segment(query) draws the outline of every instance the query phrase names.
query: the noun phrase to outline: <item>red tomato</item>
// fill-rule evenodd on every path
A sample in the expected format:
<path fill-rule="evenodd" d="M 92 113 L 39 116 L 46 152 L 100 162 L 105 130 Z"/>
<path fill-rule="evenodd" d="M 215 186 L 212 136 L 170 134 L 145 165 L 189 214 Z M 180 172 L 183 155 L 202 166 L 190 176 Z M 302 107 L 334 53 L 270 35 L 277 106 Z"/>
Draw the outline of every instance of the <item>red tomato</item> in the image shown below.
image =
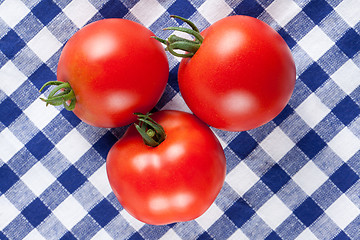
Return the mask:
<path fill-rule="evenodd" d="M 270 121 L 280 113 L 289 101 L 295 85 L 296 71 L 292 55 L 286 43 L 278 33 L 265 23 L 255 18 L 240 15 L 227 17 L 218 21 L 202 32 L 203 40 L 199 48 L 191 58 L 185 58 L 181 61 L 178 72 L 178 79 L 180 91 L 185 101 L 194 114 L 208 124 L 216 128 L 231 131 L 243 131 L 258 127 Z"/>
<path fill-rule="evenodd" d="M 74 112 L 80 119 L 91 125 L 99 127 L 117 127 L 126 125 L 136 120 L 133 112 L 148 112 L 155 106 L 165 89 L 169 72 L 167 57 L 160 43 L 150 37 L 155 35 L 149 30 L 140 24 L 129 20 L 121 19 L 107 19 L 94 22 L 86 26 L 73 35 L 64 47 L 59 60 L 57 73 L 58 81 L 69 83 L 75 94 L 76 102 Z"/>
<path fill-rule="evenodd" d="M 219 142 L 209 127 L 192 114 L 173 110 L 157 112 L 150 116 L 165 129 L 166 139 L 156 147 L 146 146 L 142 138 L 132 124 L 120 140 L 109 151 L 106 164 L 107 172 L 110 184 L 118 200 L 129 213 L 140 221 L 150 224 L 159 225 L 195 219 L 206 211 L 216 198 L 224 182 L 226 163 L 223 150 Z"/>

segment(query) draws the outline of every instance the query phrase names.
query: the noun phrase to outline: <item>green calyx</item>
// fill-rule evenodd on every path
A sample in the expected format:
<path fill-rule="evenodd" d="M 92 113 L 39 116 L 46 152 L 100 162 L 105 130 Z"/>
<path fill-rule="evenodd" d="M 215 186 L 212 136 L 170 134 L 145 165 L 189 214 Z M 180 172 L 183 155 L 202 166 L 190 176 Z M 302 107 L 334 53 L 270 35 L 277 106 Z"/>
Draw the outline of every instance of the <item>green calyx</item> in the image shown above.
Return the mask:
<path fill-rule="evenodd" d="M 39 91 L 42 92 L 45 87 L 50 86 L 56 86 L 49 94 L 47 99 L 41 98 L 39 98 L 45 102 L 47 107 L 50 103 L 50 105 L 57 106 L 62 105 L 64 106 L 66 110 L 70 111 L 74 110 L 76 102 L 76 98 L 74 92 L 69 83 L 65 82 L 55 81 L 50 81 L 46 83 L 45 83 Z"/>
<path fill-rule="evenodd" d="M 180 27 L 168 27 L 163 30 L 171 30 L 183 32 L 187 33 L 193 36 L 195 40 L 189 40 L 175 35 L 171 35 L 167 40 L 156 37 L 153 37 L 153 38 L 166 45 L 166 46 L 165 50 L 169 51 L 171 54 L 177 57 L 184 57 L 182 58 L 192 57 L 200 47 L 203 41 L 204 40 L 199 31 L 197 27 L 189 20 L 175 15 L 171 15 L 172 18 L 176 18 L 181 20 L 188 24 L 191 28 L 192 29 Z M 181 50 L 187 52 L 185 53 L 179 53 L 174 50 Z"/>
<path fill-rule="evenodd" d="M 165 132 L 162 126 L 160 125 L 151 118 L 150 117 L 151 113 L 146 114 L 136 113 L 134 114 L 138 116 L 139 124 L 135 124 L 135 127 L 142 137 L 145 144 L 152 147 L 155 147 L 165 140 L 166 136 Z"/>

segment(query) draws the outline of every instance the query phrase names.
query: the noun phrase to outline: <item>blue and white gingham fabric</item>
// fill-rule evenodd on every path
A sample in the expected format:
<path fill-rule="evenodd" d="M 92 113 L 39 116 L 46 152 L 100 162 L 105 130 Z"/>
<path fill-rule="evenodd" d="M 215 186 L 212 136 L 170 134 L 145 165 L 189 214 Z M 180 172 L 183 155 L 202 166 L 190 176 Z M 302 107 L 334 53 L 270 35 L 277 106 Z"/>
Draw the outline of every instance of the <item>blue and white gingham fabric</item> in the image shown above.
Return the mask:
<path fill-rule="evenodd" d="M 299 239 L 303 240 L 322 239 L 360 239 L 360 9 L 360 0 L 141 0 L 0 0 L 0 239 L 100 239 L 172 239 L 215 239 L 252 240 Z M 221 18 L 236 14 L 248 15 L 262 19 L 282 35 L 292 51 L 297 66 L 297 81 L 292 98 L 282 113 L 266 125 L 247 132 L 227 132 L 213 129 L 221 142 L 227 156 L 227 176 L 221 192 L 215 202 L 204 215 L 192 221 L 162 226 L 154 226 L 141 223 L 129 215 L 117 201 L 109 186 L 105 169 L 106 154 L 112 145 L 127 128 L 109 129 L 95 128 L 80 121 L 74 114 L 59 107 L 46 106 L 39 98 L 49 93 L 40 94 L 38 90 L 45 82 L 56 79 L 57 63 L 63 46 L 72 35 L 87 23 L 106 18 L 124 18 L 139 22 L 161 37 L 167 37 L 171 32 L 161 30 L 166 26 L 182 24 L 170 18 L 170 14 L 180 15 L 193 21 L 202 30 Z M 170 70 L 169 83 L 156 109 L 170 109 L 189 111 L 179 93 L 176 75 L 180 59 L 169 56 Z"/>

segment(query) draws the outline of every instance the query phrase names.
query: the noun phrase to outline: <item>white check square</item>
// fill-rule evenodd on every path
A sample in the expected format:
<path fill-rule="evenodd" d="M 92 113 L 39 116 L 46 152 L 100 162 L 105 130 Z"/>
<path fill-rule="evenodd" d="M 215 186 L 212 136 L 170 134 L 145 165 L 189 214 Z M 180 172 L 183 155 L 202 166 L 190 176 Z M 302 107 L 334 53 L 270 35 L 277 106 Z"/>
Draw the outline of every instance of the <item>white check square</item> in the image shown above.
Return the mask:
<path fill-rule="evenodd" d="M 278 127 L 277 126 L 260 144 L 260 145 L 277 163 L 283 156 L 284 158 L 285 154 L 295 146 L 295 143 Z"/>
<path fill-rule="evenodd" d="M 333 151 L 345 162 L 349 160 L 356 152 L 360 150 L 360 139 L 353 134 L 346 126 L 345 128 L 340 131 L 328 144 Z"/>
<path fill-rule="evenodd" d="M 68 16 L 70 20 L 72 20 L 78 28 L 82 28 L 96 13 L 97 11 L 95 7 L 87 0 L 77 0 L 75 1 L 71 1 L 63 10 L 64 13 Z"/>
<path fill-rule="evenodd" d="M 273 195 L 257 212 L 257 213 L 272 229 L 276 229 L 292 212 L 276 195 Z"/>
<path fill-rule="evenodd" d="M 174 230 L 170 228 L 159 240 L 167 240 L 169 239 L 174 240 L 181 240 L 183 239 L 179 237 Z"/>
<path fill-rule="evenodd" d="M 113 239 L 104 229 L 103 227 L 101 230 L 96 233 L 96 235 L 95 235 L 90 239 L 93 240 L 113 240 Z"/>
<path fill-rule="evenodd" d="M 290 0 L 276 0 L 278 1 L 273 1 L 266 9 L 266 10 L 271 16 L 279 25 L 283 27 L 301 11 L 301 9 L 294 1 Z"/>
<path fill-rule="evenodd" d="M 319 188 L 328 178 L 312 161 L 309 161 L 306 165 L 297 172 L 293 177 L 293 179 L 300 188 L 309 196 Z"/>
<path fill-rule="evenodd" d="M 206 0 L 198 9 L 198 10 L 205 19 L 211 24 L 223 18 L 228 16 L 232 11 L 232 9 L 225 1 L 221 0 Z"/>
<path fill-rule="evenodd" d="M 3 91 L 9 96 L 19 87 L 21 86 L 21 84 L 28 78 L 10 61 L 8 61 L 4 66 L 0 68 L 0 80 L 1 78 L 0 85 L 0 89 Z"/>
<path fill-rule="evenodd" d="M 71 195 L 63 201 L 58 207 L 54 209 L 53 213 L 65 227 L 69 230 L 79 222 L 82 218 L 86 216 L 87 213 L 81 204 Z"/>
<path fill-rule="evenodd" d="M 259 179 L 259 177 L 242 161 L 226 176 L 226 182 L 241 196 L 243 196 Z"/>
<path fill-rule="evenodd" d="M 195 219 L 196 222 L 205 230 L 206 230 L 218 220 L 223 213 L 223 211 L 217 207 L 215 203 L 213 203 L 205 213 L 199 217 Z"/>
<path fill-rule="evenodd" d="M 130 11 L 136 18 L 140 20 L 140 21 L 144 26 L 149 27 L 166 11 L 164 7 L 156 0 L 142 0 L 144 1 L 139 1 Z"/>
<path fill-rule="evenodd" d="M 34 123 L 34 125 L 40 129 L 42 129 L 54 119 L 59 112 L 55 107 L 50 105 L 46 107 L 46 103 L 39 99 L 35 99 L 29 107 L 24 110 L 25 115 Z M 41 96 L 44 97 L 44 95 Z"/>
<path fill-rule="evenodd" d="M 13 134 L 8 128 L 6 128 L 1 132 L 0 133 L 0 160 L 1 160 L 6 163 L 7 162 L 24 146 Z"/>
<path fill-rule="evenodd" d="M 318 240 L 318 238 L 313 234 L 309 228 L 306 229 L 302 232 L 301 233 L 297 238 L 294 239 L 296 240 Z"/>
<path fill-rule="evenodd" d="M 314 128 L 330 111 L 330 110 L 327 106 L 323 104 L 319 98 L 317 97 L 315 93 L 312 93 L 309 97 L 302 102 L 296 109 L 296 111 L 301 118 L 312 128 Z"/>
<path fill-rule="evenodd" d="M 343 194 L 324 212 L 340 227 L 340 228 L 345 229 L 345 227 L 353 221 L 360 213 L 360 209 L 351 201 Z"/>
<path fill-rule="evenodd" d="M 0 196 L 0 219 L 0 229 L 4 229 L 20 212 L 17 208 L 15 208 L 13 204 L 4 196 L 6 195 L 1 195 L 3 196 Z"/>
<path fill-rule="evenodd" d="M 360 69 L 352 60 L 348 60 L 345 64 L 338 69 L 331 77 L 336 83 L 345 93 L 349 95 L 351 93 L 359 86 L 360 86 Z"/>
<path fill-rule="evenodd" d="M 249 240 L 249 238 L 243 233 L 241 229 L 237 229 L 228 239 L 229 240 Z"/>
<path fill-rule="evenodd" d="M 62 45 L 49 30 L 45 27 L 34 37 L 34 38 L 29 41 L 28 45 L 31 50 L 44 62 L 45 62 L 62 47 Z"/>
<path fill-rule="evenodd" d="M 340 3 L 335 9 L 336 12 L 348 23 L 350 27 L 354 27 L 360 20 L 360 1 L 358 0 L 344 0 L 340 2 Z"/>
<path fill-rule="evenodd" d="M 0 5 L 0 15 L 3 20 L 12 28 L 14 28 L 30 11 L 26 6 L 21 0 L 4 0 Z"/>
<path fill-rule="evenodd" d="M 298 43 L 302 49 L 306 51 L 307 54 L 315 61 L 316 61 L 331 48 L 334 44 L 334 42 L 317 26 L 315 26 L 310 32 L 301 39 Z"/>
<path fill-rule="evenodd" d="M 22 239 L 24 240 L 45 240 L 45 239 L 40 233 L 37 229 L 33 229 L 29 234 L 25 236 L 26 237 Z"/>
<path fill-rule="evenodd" d="M 55 177 L 40 163 L 42 162 L 37 162 L 34 166 L 21 177 L 21 179 L 29 188 L 32 191 L 38 196 L 55 181 Z"/>
<path fill-rule="evenodd" d="M 84 154 L 91 148 L 91 144 L 75 129 L 74 129 L 68 133 L 56 146 L 59 151 L 73 164 Z"/>
<path fill-rule="evenodd" d="M 110 187 L 109 181 L 107 177 L 106 169 L 106 165 L 105 164 L 99 168 L 94 174 L 89 177 L 89 181 L 91 182 L 93 186 L 95 186 L 100 193 L 105 197 L 112 192 L 111 185 Z"/>

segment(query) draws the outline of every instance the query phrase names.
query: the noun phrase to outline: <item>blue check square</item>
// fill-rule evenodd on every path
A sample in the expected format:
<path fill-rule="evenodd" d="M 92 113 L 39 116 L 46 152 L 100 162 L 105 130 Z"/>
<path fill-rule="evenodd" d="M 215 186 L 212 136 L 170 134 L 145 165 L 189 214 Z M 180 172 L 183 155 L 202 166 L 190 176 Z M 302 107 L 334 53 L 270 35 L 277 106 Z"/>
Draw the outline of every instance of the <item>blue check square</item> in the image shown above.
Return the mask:
<path fill-rule="evenodd" d="M 118 139 L 110 132 L 106 132 L 93 146 L 98 153 L 105 159 L 106 159 L 108 153 L 111 148 L 116 142 Z"/>
<path fill-rule="evenodd" d="M 260 4 L 255 1 L 251 0 L 244 0 L 234 9 L 235 13 L 239 15 L 245 15 L 255 17 L 255 18 L 259 16 L 264 10 L 264 9 Z"/>
<path fill-rule="evenodd" d="M 43 0 L 33 8 L 32 11 L 37 18 L 45 25 L 47 25 L 55 16 L 61 12 L 61 9 L 51 0 Z"/>
<path fill-rule="evenodd" d="M 40 159 L 42 158 L 50 152 L 54 147 L 54 146 L 42 132 L 38 132 L 26 145 L 27 148 L 32 154 L 34 156 L 38 159 Z"/>
<path fill-rule="evenodd" d="M 188 1 L 186 0 L 182 0 L 184 1 L 176 1 L 169 7 L 167 11 L 172 15 L 175 15 L 183 17 L 187 19 L 190 18 L 190 17 L 196 10 L 192 4 Z M 178 19 L 175 20 L 180 24 L 182 24 L 182 21 Z"/>
<path fill-rule="evenodd" d="M 281 240 L 280 236 L 274 231 L 270 233 L 265 239 L 266 240 Z"/>
<path fill-rule="evenodd" d="M 360 114 L 360 109 L 359 105 L 354 102 L 349 96 L 346 96 L 332 111 L 337 117 L 338 119 L 342 121 L 343 124 L 347 125 L 353 120 Z"/>
<path fill-rule="evenodd" d="M 41 87 L 47 82 L 56 80 L 56 75 L 46 64 L 42 64 L 39 68 L 34 71 L 29 77 L 30 81 L 40 90 Z"/>
<path fill-rule="evenodd" d="M 137 232 L 136 232 L 128 239 L 131 240 L 144 240 L 144 238 Z M 198 239 L 200 239 L 199 237 Z"/>
<path fill-rule="evenodd" d="M 122 18 L 128 13 L 128 9 L 124 6 L 122 2 L 117 0 L 111 0 L 104 4 L 104 5 L 99 11 L 105 19 L 106 18 Z"/>
<path fill-rule="evenodd" d="M 118 215 L 118 211 L 105 199 L 103 199 L 100 203 L 95 206 L 89 213 L 99 224 L 103 227 L 109 223 L 114 217 Z"/>
<path fill-rule="evenodd" d="M 252 207 L 250 207 L 246 201 L 240 197 L 225 213 L 234 224 L 238 227 L 240 227 L 252 217 L 255 213 L 255 212 Z"/>
<path fill-rule="evenodd" d="M 230 148 L 242 159 L 246 158 L 256 147 L 259 144 L 246 132 L 241 132 L 229 145 Z"/>
<path fill-rule="evenodd" d="M 343 232 L 345 231 L 340 231 L 342 232 L 339 232 L 338 236 L 337 234 L 335 238 L 332 239 L 334 240 L 351 240 L 351 238 L 345 233 Z"/>
<path fill-rule="evenodd" d="M 63 174 L 59 176 L 58 181 L 70 192 L 68 193 L 72 193 L 77 189 L 87 180 L 84 175 L 79 172 L 79 170 L 73 166 L 70 166 Z"/>
<path fill-rule="evenodd" d="M 7 58 L 11 59 L 12 58 L 26 45 L 22 38 L 19 37 L 17 33 L 13 30 L 12 29 L 1 39 L 0 40 L 0 50 L 5 54 Z"/>
<path fill-rule="evenodd" d="M 0 122 L 2 122 L 5 126 L 9 126 L 11 123 L 15 121 L 15 119 L 19 117 L 22 113 L 21 109 L 14 103 L 14 101 L 9 98 L 6 98 L 5 100 L 0 103 Z"/>
<path fill-rule="evenodd" d="M 19 178 L 7 164 L 3 164 L 0 168 L 0 193 L 4 193 L 19 180 Z"/>
<path fill-rule="evenodd" d="M 314 130 L 310 130 L 298 143 L 297 146 L 311 159 L 317 155 L 326 145 L 326 144 Z"/>
<path fill-rule="evenodd" d="M 275 164 L 261 179 L 274 193 L 278 192 L 280 188 L 284 186 L 290 179 L 289 175 L 277 164 Z"/>
<path fill-rule="evenodd" d="M 77 240 L 77 238 L 70 232 L 68 232 L 64 234 L 60 239 L 61 240 Z"/>
<path fill-rule="evenodd" d="M 196 239 L 199 240 L 213 240 L 213 239 L 209 234 L 209 233 L 205 231 L 206 232 L 204 232 Z"/>
<path fill-rule="evenodd" d="M 291 115 L 292 115 L 294 111 L 291 107 L 290 105 L 286 105 L 284 109 L 273 119 L 273 122 L 278 125 L 279 125 L 286 119 Z"/>
<path fill-rule="evenodd" d="M 313 20 L 315 24 L 317 24 L 333 10 L 331 6 L 324 0 L 312 0 L 304 7 L 303 11 Z"/>
<path fill-rule="evenodd" d="M 64 108 L 61 112 L 62 116 L 64 116 L 73 127 L 75 127 L 82 122 L 81 121 L 72 111 L 69 111 Z"/>
<path fill-rule="evenodd" d="M 285 41 L 289 48 L 292 49 L 296 44 L 296 42 L 292 37 L 285 29 L 282 28 L 278 30 L 278 32 Z"/>
<path fill-rule="evenodd" d="M 329 77 L 319 65 L 315 62 L 309 67 L 309 68 L 305 70 L 303 74 L 300 75 L 300 79 L 313 91 L 317 90 Z"/>
<path fill-rule="evenodd" d="M 335 172 L 330 177 L 331 181 L 343 192 L 346 192 L 359 178 L 359 176 L 345 163 Z"/>
<path fill-rule="evenodd" d="M 308 227 L 322 214 L 323 214 L 323 210 L 309 197 L 297 208 L 294 210 L 294 214 L 299 218 L 304 225 Z"/>
<path fill-rule="evenodd" d="M 360 49 L 360 36 L 354 29 L 350 28 L 336 43 L 339 48 L 350 58 L 352 58 Z"/>
<path fill-rule="evenodd" d="M 35 227 L 37 227 L 51 212 L 38 197 L 33 202 L 28 205 L 22 212 L 22 213 L 31 224 Z"/>

